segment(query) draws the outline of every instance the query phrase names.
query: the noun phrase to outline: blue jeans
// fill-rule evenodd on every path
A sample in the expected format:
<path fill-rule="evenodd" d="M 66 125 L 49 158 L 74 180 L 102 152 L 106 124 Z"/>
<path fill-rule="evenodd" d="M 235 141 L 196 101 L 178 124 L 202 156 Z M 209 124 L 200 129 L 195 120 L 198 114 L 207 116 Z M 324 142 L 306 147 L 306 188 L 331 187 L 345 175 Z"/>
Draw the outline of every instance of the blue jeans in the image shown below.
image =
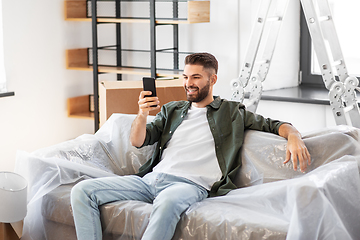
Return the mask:
<path fill-rule="evenodd" d="M 147 240 L 151 239 L 155 240 L 172 239 L 177 224 L 180 219 L 180 215 L 191 205 L 206 198 L 208 194 L 207 190 L 201 186 L 194 183 L 187 179 L 162 173 L 155 173 L 153 172 L 146 175 L 142 178 L 134 175 L 126 176 L 109 177 L 86 180 L 80 182 L 74 186 L 71 192 L 71 202 L 78 240 L 83 240 L 102 239 L 102 230 L 101 226 L 99 206 L 111 202 L 125 200 L 136 200 L 148 203 L 153 203 L 153 207 L 149 222 L 142 239 Z"/>

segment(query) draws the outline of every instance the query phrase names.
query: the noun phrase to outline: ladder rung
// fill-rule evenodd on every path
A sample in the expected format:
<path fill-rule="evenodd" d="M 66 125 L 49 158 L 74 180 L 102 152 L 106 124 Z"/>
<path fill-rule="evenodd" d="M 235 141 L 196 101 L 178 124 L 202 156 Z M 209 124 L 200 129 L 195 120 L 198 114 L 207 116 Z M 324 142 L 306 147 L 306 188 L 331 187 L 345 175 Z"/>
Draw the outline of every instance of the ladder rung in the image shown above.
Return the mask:
<path fill-rule="evenodd" d="M 273 16 L 275 17 L 268 17 L 267 20 L 268 22 L 275 21 L 282 21 L 282 17 L 278 16 Z"/>
<path fill-rule="evenodd" d="M 337 60 L 339 61 L 335 61 L 333 64 L 333 66 L 337 66 L 342 64 L 344 62 L 341 60 Z"/>
<path fill-rule="evenodd" d="M 256 61 L 256 65 L 262 65 L 260 64 L 270 63 L 270 60 L 262 60 L 260 61 Z"/>
<path fill-rule="evenodd" d="M 268 22 L 281 21 L 282 21 L 282 17 L 280 16 L 273 16 L 275 17 L 270 17 L 266 18 L 267 23 Z M 262 23 L 264 19 L 262 18 L 258 18 L 258 22 L 261 23 Z"/>
<path fill-rule="evenodd" d="M 352 105 L 350 106 L 344 107 L 343 109 L 345 113 L 347 113 L 354 109 L 354 106 Z"/>
<path fill-rule="evenodd" d="M 331 16 L 321 16 L 323 17 L 319 17 L 319 20 L 320 22 L 325 21 L 331 20 Z"/>

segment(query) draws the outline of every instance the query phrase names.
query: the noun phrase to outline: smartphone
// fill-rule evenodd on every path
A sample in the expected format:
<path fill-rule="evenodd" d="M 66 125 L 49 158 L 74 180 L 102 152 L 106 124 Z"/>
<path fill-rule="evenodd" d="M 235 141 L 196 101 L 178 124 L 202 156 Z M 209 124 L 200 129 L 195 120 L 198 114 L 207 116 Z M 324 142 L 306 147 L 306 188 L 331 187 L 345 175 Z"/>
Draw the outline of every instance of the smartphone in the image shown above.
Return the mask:
<path fill-rule="evenodd" d="M 147 77 L 143 77 L 143 90 L 146 91 L 151 91 L 152 93 L 152 95 L 148 95 L 145 97 L 153 97 L 157 96 L 156 91 L 156 89 L 155 78 Z M 150 106 L 152 107 L 156 107 L 158 105 L 152 105 L 154 106 Z"/>
<path fill-rule="evenodd" d="M 151 91 L 152 93 L 152 95 L 148 95 L 147 97 L 152 97 L 156 96 L 156 91 L 155 78 L 147 77 L 143 77 L 143 87 L 144 91 Z"/>

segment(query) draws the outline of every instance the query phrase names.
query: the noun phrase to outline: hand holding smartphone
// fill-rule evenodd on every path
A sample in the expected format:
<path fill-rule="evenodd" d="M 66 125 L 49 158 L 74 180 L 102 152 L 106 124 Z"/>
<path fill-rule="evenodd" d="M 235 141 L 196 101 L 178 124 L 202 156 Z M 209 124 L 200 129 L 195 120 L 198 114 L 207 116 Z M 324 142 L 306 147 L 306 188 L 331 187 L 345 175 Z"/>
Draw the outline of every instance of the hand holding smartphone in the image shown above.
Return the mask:
<path fill-rule="evenodd" d="M 155 97 L 157 96 L 156 91 L 156 89 L 155 78 L 147 77 L 143 77 L 143 90 L 146 91 L 151 91 L 152 93 L 152 95 L 148 95 L 144 97 Z M 150 107 L 157 107 L 157 105 L 153 105 Z"/>

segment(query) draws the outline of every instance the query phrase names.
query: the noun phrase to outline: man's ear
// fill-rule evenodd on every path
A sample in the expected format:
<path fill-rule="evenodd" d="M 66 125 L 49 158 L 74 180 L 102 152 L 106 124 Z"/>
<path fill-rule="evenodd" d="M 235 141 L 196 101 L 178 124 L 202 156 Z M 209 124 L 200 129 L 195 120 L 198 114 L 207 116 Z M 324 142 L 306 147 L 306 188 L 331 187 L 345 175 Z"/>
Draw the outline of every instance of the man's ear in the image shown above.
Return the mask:
<path fill-rule="evenodd" d="M 217 75 L 216 74 L 212 74 L 211 78 L 210 76 L 210 81 L 213 86 L 217 81 Z"/>

